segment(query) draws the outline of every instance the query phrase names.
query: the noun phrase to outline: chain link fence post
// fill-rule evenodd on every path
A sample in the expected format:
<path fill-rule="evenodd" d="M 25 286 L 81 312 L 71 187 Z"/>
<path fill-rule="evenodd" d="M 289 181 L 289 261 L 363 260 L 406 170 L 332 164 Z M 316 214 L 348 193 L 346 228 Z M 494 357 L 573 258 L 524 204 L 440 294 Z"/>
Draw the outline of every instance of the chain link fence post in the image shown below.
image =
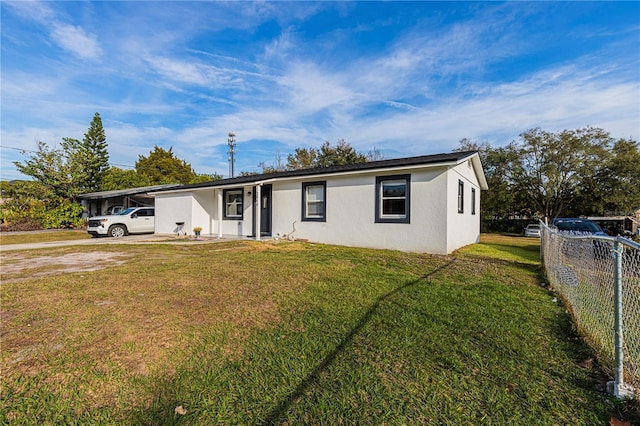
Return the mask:
<path fill-rule="evenodd" d="M 608 392 L 621 399 L 630 398 L 634 398 L 634 387 L 624 384 L 624 348 L 623 325 L 623 304 L 622 273 L 623 245 L 616 239 L 613 247 L 614 277 L 614 336 L 615 358 L 615 380 L 607 383 Z"/>
<path fill-rule="evenodd" d="M 640 244 L 625 238 L 570 232 L 558 232 L 541 221 L 541 259 L 546 275 L 553 290 L 562 298 L 580 333 L 595 352 L 604 371 L 614 379 L 607 383 L 607 392 L 621 399 L 634 398 L 640 399 Z"/>

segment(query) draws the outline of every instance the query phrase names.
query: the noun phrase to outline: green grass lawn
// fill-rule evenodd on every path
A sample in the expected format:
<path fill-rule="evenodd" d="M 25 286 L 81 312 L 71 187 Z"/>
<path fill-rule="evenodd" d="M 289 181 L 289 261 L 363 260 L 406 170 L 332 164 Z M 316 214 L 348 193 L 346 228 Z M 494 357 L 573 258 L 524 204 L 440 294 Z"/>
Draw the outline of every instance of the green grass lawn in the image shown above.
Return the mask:
<path fill-rule="evenodd" d="M 607 425 L 613 412 L 610 399 L 597 392 L 598 372 L 578 365 L 594 356 L 576 335 L 567 313 L 540 284 L 536 239 L 485 236 L 483 242 L 447 257 L 289 242 L 233 242 L 192 246 L 152 245 L 100 246 L 104 259 L 126 255 L 127 262 L 96 271 L 67 272 L 32 278 L 27 270 L 2 271 L 2 387 L 0 391 L 0 421 L 13 424 L 372 424 Z M 65 257 L 77 252 L 79 247 L 21 253 L 35 264 L 44 255 Z M 17 258 L 5 257 L 2 264 L 11 265 Z"/>
<path fill-rule="evenodd" d="M 91 235 L 86 232 L 86 230 L 54 230 L 56 231 L 42 232 L 18 233 L 0 233 L 0 245 L 15 244 L 22 244 L 43 242 L 60 241 L 87 239 L 91 238 Z"/>

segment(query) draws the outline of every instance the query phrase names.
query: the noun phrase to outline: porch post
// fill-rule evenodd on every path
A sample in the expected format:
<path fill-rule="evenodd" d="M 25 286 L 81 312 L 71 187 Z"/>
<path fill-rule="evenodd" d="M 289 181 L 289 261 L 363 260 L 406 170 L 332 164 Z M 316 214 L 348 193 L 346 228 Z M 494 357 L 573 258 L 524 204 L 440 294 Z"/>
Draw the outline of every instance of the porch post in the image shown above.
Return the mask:
<path fill-rule="evenodd" d="M 255 188 L 256 202 L 255 202 L 253 214 L 255 215 L 255 222 L 256 226 L 255 235 L 256 241 L 261 241 L 261 210 L 262 206 L 261 193 L 261 185 L 256 185 Z"/>
<path fill-rule="evenodd" d="M 217 214 L 218 230 L 217 235 L 220 240 L 222 237 L 222 229 L 223 207 L 223 190 L 221 189 L 217 189 Z"/>

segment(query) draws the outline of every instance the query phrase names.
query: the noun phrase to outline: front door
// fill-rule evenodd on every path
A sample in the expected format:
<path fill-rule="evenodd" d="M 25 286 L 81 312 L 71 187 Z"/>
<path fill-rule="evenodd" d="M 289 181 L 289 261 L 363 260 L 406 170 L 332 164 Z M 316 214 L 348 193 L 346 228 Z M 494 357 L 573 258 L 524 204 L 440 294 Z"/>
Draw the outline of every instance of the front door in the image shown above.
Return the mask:
<path fill-rule="evenodd" d="M 271 229 L 272 195 L 272 185 L 264 185 L 262 188 L 261 195 L 262 199 L 260 204 L 261 226 L 260 231 L 262 235 L 271 236 Z"/>
<path fill-rule="evenodd" d="M 271 227 L 272 217 L 272 185 L 263 185 L 261 188 L 261 199 L 259 203 L 257 203 L 259 207 L 260 221 L 260 236 L 270 236 L 272 231 Z M 253 224 L 253 232 L 256 236 L 256 225 L 254 219 Z M 256 205 L 255 195 L 257 191 L 254 191 L 254 205 Z"/>

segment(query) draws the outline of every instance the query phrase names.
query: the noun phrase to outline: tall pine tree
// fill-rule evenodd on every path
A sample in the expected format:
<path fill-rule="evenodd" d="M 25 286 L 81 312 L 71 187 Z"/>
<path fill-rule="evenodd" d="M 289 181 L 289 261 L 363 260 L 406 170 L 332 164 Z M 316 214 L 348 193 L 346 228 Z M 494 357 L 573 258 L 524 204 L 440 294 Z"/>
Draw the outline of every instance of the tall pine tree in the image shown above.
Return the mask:
<path fill-rule="evenodd" d="M 100 114 L 96 112 L 88 130 L 85 134 L 81 146 L 81 158 L 78 160 L 83 163 L 86 179 L 83 183 L 83 189 L 89 191 L 96 191 L 100 189 L 106 172 L 109 168 L 109 155 L 107 151 L 107 144 Z"/>

